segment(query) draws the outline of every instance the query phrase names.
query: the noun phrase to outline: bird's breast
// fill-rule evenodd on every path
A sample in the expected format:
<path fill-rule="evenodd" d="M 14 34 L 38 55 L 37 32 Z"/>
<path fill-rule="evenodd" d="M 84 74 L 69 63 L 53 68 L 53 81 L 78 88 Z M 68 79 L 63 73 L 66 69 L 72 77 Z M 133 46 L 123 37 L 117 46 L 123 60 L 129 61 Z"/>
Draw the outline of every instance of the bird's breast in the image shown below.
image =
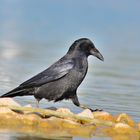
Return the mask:
<path fill-rule="evenodd" d="M 80 85 L 86 75 L 88 67 L 88 63 L 87 60 L 79 60 L 81 61 L 77 61 L 75 64 L 75 67 L 71 70 L 67 76 L 68 80 L 67 82 L 71 84 L 68 85 L 71 85 L 76 88 Z"/>
<path fill-rule="evenodd" d="M 87 58 L 79 59 L 81 58 L 77 59 L 75 65 L 74 69 L 80 74 L 83 76 L 85 76 L 87 72 L 88 67 L 88 63 Z"/>

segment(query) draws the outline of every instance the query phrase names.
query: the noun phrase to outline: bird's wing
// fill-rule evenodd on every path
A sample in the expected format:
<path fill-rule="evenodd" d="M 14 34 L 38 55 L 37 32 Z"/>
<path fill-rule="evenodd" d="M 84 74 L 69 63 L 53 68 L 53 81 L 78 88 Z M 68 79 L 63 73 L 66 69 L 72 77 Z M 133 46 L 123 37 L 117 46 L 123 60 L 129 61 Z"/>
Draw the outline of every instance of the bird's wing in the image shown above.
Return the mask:
<path fill-rule="evenodd" d="M 54 81 L 63 77 L 74 67 L 74 62 L 71 58 L 70 60 L 64 59 L 60 59 L 59 61 L 55 63 L 47 69 L 40 73 L 28 80 L 24 82 L 19 86 L 24 87 L 37 87 L 41 85 L 46 84 L 46 83 Z"/>

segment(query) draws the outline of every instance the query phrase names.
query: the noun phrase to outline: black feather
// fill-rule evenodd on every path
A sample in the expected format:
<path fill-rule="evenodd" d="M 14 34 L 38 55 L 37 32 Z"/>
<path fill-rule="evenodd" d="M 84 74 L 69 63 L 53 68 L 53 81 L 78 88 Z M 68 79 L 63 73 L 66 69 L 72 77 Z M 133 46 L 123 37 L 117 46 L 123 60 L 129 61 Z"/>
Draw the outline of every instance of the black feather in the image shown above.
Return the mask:
<path fill-rule="evenodd" d="M 89 55 L 93 55 L 102 60 L 103 60 L 103 56 L 100 53 L 95 47 L 93 43 L 88 39 L 84 38 L 77 40 L 72 44 L 67 53 L 67 54 L 47 69 L 33 77 L 26 81 L 21 84 L 16 88 L 1 96 L 2 97 L 11 97 L 29 95 L 34 95 L 34 96 L 38 101 L 42 99 L 43 98 L 47 99 L 50 101 L 52 100 L 56 102 L 65 99 L 72 99 L 73 103 L 78 106 L 80 106 L 76 93 L 77 89 L 83 80 L 87 72 L 88 67 L 88 63 L 87 58 Z"/>

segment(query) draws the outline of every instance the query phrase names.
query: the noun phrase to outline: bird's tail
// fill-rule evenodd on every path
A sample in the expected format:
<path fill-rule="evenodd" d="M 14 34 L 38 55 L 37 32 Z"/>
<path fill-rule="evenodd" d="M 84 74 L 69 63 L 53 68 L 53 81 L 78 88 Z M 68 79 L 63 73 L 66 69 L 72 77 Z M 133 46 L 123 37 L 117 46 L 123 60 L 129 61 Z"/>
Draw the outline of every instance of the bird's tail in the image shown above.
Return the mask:
<path fill-rule="evenodd" d="M 0 96 L 0 98 L 7 97 L 11 97 L 20 96 L 24 96 L 27 95 L 25 96 L 29 95 L 33 95 L 33 92 L 31 92 L 31 89 L 23 89 L 19 87 L 16 88 Z"/>

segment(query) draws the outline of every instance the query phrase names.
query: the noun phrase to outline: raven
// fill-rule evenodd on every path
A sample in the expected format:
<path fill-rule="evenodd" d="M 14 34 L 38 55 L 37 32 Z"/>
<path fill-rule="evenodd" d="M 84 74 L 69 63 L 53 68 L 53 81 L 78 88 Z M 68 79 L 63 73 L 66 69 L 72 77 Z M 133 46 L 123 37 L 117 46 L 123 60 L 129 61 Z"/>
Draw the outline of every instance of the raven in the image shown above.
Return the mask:
<path fill-rule="evenodd" d="M 104 59 L 100 52 L 96 49 L 93 43 L 87 38 L 81 38 L 77 40 L 76 40 L 70 47 L 67 53 L 60 59 L 48 68 L 42 72 L 36 75 L 28 80 L 24 82 L 14 89 L 3 95 L 0 97 L 8 97 L 23 96 L 32 95 L 36 98 L 38 105 L 40 100 L 44 98 L 48 100 L 49 101 L 53 101 L 55 102 L 60 101 L 64 99 L 71 99 L 74 104 L 79 107 L 84 108 L 88 108 L 88 107 L 85 106 L 80 104 L 78 100 L 77 93 L 76 94 L 77 89 L 85 77 L 86 74 L 88 69 L 88 63 L 87 59 L 89 55 L 92 55 L 103 61 Z M 90 109 L 90 110 L 94 111 L 96 110 L 93 110 L 89 108 Z"/>

